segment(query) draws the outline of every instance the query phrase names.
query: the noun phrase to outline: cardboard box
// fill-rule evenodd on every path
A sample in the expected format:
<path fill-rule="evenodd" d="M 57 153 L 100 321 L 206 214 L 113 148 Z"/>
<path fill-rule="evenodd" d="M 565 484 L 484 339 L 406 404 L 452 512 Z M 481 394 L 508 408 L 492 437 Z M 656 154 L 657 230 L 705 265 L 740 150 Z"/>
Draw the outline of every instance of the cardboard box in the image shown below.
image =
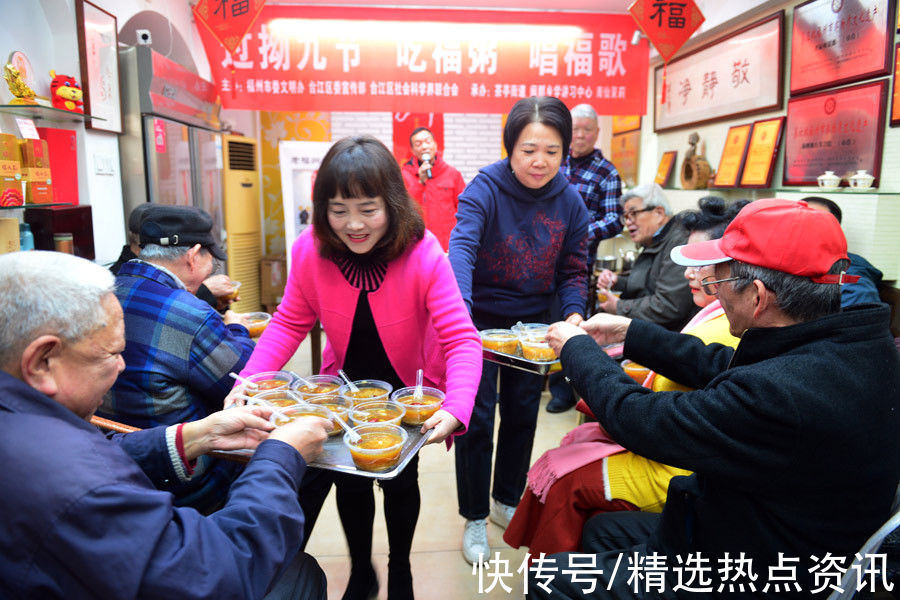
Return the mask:
<path fill-rule="evenodd" d="M 286 266 L 286 258 L 282 255 L 269 255 L 262 258 L 260 262 L 260 300 L 263 305 L 274 305 L 278 303 L 283 295 L 286 282 L 287 273 Z"/>
<path fill-rule="evenodd" d="M 19 251 L 20 250 L 19 233 L 19 222 L 17 218 L 0 218 L 0 254 Z"/>

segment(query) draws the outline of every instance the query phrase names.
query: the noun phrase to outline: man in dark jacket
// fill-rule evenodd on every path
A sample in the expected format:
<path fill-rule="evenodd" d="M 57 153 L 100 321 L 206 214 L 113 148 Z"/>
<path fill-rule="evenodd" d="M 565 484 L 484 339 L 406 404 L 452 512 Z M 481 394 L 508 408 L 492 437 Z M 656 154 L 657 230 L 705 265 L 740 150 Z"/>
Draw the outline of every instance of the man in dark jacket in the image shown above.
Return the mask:
<path fill-rule="evenodd" d="M 887 519 L 900 473 L 900 414 L 900 360 L 887 326 L 888 307 L 871 305 L 840 312 L 840 284 L 848 280 L 846 242 L 836 219 L 799 203 L 782 200 L 759 200 L 745 207 L 719 239 L 675 248 L 671 257 L 682 265 L 715 265 L 715 276 L 704 279 L 705 292 L 718 295 L 739 344 L 736 349 L 702 342 L 640 320 L 600 314 L 578 328 L 556 323 L 548 335 L 574 385 L 611 437 L 633 452 L 696 472 L 671 481 L 663 514 L 636 513 L 599 515 L 587 523 L 584 533 L 584 551 L 594 553 L 597 587 L 615 597 L 763 596 L 825 596 L 862 543 Z M 652 393 L 634 383 L 597 345 L 625 340 L 624 355 L 697 391 Z M 556 598 L 580 598 L 583 585 L 559 574 L 547 586 Z M 530 584 L 531 594 L 542 599 L 548 593 L 537 576 Z M 553 555 L 559 569 L 569 569 L 569 555 Z"/>
<path fill-rule="evenodd" d="M 0 313 L 0 457 L 4 466 L 0 475 L 0 495 L 4 509 L 0 518 L 0 596 L 7 598 L 217 598 L 287 598 L 325 598 L 324 574 L 310 557 L 297 552 L 302 542 L 303 516 L 296 494 L 307 463 L 321 452 L 328 421 L 315 418 L 287 425 L 269 434 L 268 411 L 260 408 L 223 410 L 198 421 L 140 431 L 107 439 L 88 421 L 123 367 L 121 353 L 125 344 L 122 310 L 113 292 L 114 279 L 108 271 L 86 260 L 57 252 L 21 252 L 0 256 L 0 304 L 10 309 Z M 210 451 L 256 447 L 256 454 L 231 488 L 225 508 L 206 518 L 193 509 L 176 507 L 168 491 L 200 455 Z"/>
<path fill-rule="evenodd" d="M 607 293 L 607 300 L 600 304 L 600 309 L 609 313 L 650 321 L 673 331 L 679 331 L 698 310 L 692 299 L 683 268 L 672 262 L 669 256 L 670 249 L 686 242 L 688 234 L 673 215 L 662 189 L 657 183 L 636 187 L 621 196 L 621 201 L 624 210 L 622 220 L 633 242 L 643 248 L 628 275 L 619 276 L 608 270 L 602 270 L 598 276 L 598 289 L 607 288 L 621 292 L 621 297 Z"/>

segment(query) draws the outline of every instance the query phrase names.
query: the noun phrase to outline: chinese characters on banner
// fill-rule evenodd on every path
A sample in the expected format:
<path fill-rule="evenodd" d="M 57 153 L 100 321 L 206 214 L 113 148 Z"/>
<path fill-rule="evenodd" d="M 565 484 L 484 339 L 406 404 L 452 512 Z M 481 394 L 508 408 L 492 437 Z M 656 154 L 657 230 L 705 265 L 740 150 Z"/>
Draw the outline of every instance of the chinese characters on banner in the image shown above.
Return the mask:
<path fill-rule="evenodd" d="M 200 0 L 192 7 L 195 18 L 207 28 L 209 33 L 230 52 L 234 52 L 244 35 L 253 24 L 265 4 L 265 0 Z"/>
<path fill-rule="evenodd" d="M 628 9 L 643 31 L 653 44 L 665 62 L 669 61 L 675 53 L 690 37 L 705 19 L 693 0 L 668 1 L 652 0 L 635 0 Z"/>
<path fill-rule="evenodd" d="M 267 6 L 231 56 L 204 27 L 199 29 L 224 108 L 281 111 L 314 110 L 353 110 L 407 112 L 456 112 L 505 113 L 521 97 L 552 94 L 570 106 L 587 101 L 601 114 L 644 114 L 646 105 L 647 44 L 630 45 L 634 22 L 628 15 L 357 8 L 353 10 L 353 20 L 335 20 L 333 8 L 290 6 Z"/>

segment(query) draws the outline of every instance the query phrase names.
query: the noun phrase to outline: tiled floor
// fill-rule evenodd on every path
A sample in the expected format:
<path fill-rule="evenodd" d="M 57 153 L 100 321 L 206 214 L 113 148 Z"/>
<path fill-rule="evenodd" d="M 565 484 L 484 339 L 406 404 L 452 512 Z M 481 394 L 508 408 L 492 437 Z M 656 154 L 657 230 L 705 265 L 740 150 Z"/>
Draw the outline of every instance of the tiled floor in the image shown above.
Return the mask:
<path fill-rule="evenodd" d="M 464 520 L 458 513 L 453 455 L 442 445 L 427 445 L 420 453 L 419 479 L 422 501 L 422 506 L 413 544 L 411 559 L 416 597 L 422 600 L 452 600 L 522 598 L 522 575 L 516 573 L 525 555 L 526 549 L 513 550 L 502 541 L 502 529 L 489 522 L 488 537 L 493 552 L 499 551 L 501 559 L 508 560 L 510 576 L 503 581 L 512 590 L 507 592 L 497 582 L 490 592 L 483 591 L 493 582 L 485 576 L 481 592 L 478 577 L 462 557 L 461 546 Z M 317 559 L 328 576 L 328 600 L 340 600 L 349 575 L 349 559 L 332 492 L 326 501 L 306 550 Z M 532 457 L 532 462 L 546 450 L 558 445 L 561 437 L 576 425 L 577 413 L 573 410 L 560 414 L 549 414 L 543 409 L 550 396 L 545 392 L 542 399 Z M 380 490 L 376 487 L 376 515 L 374 527 L 373 559 L 381 586 L 378 599 L 387 598 L 386 587 L 388 545 L 383 516 Z M 290 364 L 300 376 L 311 373 L 306 342 Z"/>

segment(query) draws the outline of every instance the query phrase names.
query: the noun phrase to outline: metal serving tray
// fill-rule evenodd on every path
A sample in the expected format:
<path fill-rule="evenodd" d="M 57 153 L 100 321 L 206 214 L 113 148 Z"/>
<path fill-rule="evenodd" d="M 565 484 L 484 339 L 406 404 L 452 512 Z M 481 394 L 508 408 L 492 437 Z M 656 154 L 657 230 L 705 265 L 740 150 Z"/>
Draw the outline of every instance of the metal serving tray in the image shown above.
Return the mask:
<path fill-rule="evenodd" d="M 372 472 L 360 470 L 355 467 L 350 453 L 343 441 L 343 431 L 340 435 L 330 436 L 324 443 L 324 448 L 322 454 L 308 466 L 329 470 L 338 471 L 375 479 L 391 479 L 400 474 L 410 461 L 428 440 L 433 430 L 427 430 L 424 434 L 420 433 L 421 425 L 415 426 L 402 425 L 408 435 L 407 441 L 402 448 L 398 464 L 392 470 L 381 472 Z M 231 455 L 249 461 L 253 454 L 253 450 L 238 450 L 215 453 L 219 455 Z"/>
<path fill-rule="evenodd" d="M 561 369 L 560 361 L 558 359 L 553 361 L 535 361 L 487 349 L 483 349 L 483 358 L 488 361 L 525 371 L 533 374 L 544 375 Z"/>

